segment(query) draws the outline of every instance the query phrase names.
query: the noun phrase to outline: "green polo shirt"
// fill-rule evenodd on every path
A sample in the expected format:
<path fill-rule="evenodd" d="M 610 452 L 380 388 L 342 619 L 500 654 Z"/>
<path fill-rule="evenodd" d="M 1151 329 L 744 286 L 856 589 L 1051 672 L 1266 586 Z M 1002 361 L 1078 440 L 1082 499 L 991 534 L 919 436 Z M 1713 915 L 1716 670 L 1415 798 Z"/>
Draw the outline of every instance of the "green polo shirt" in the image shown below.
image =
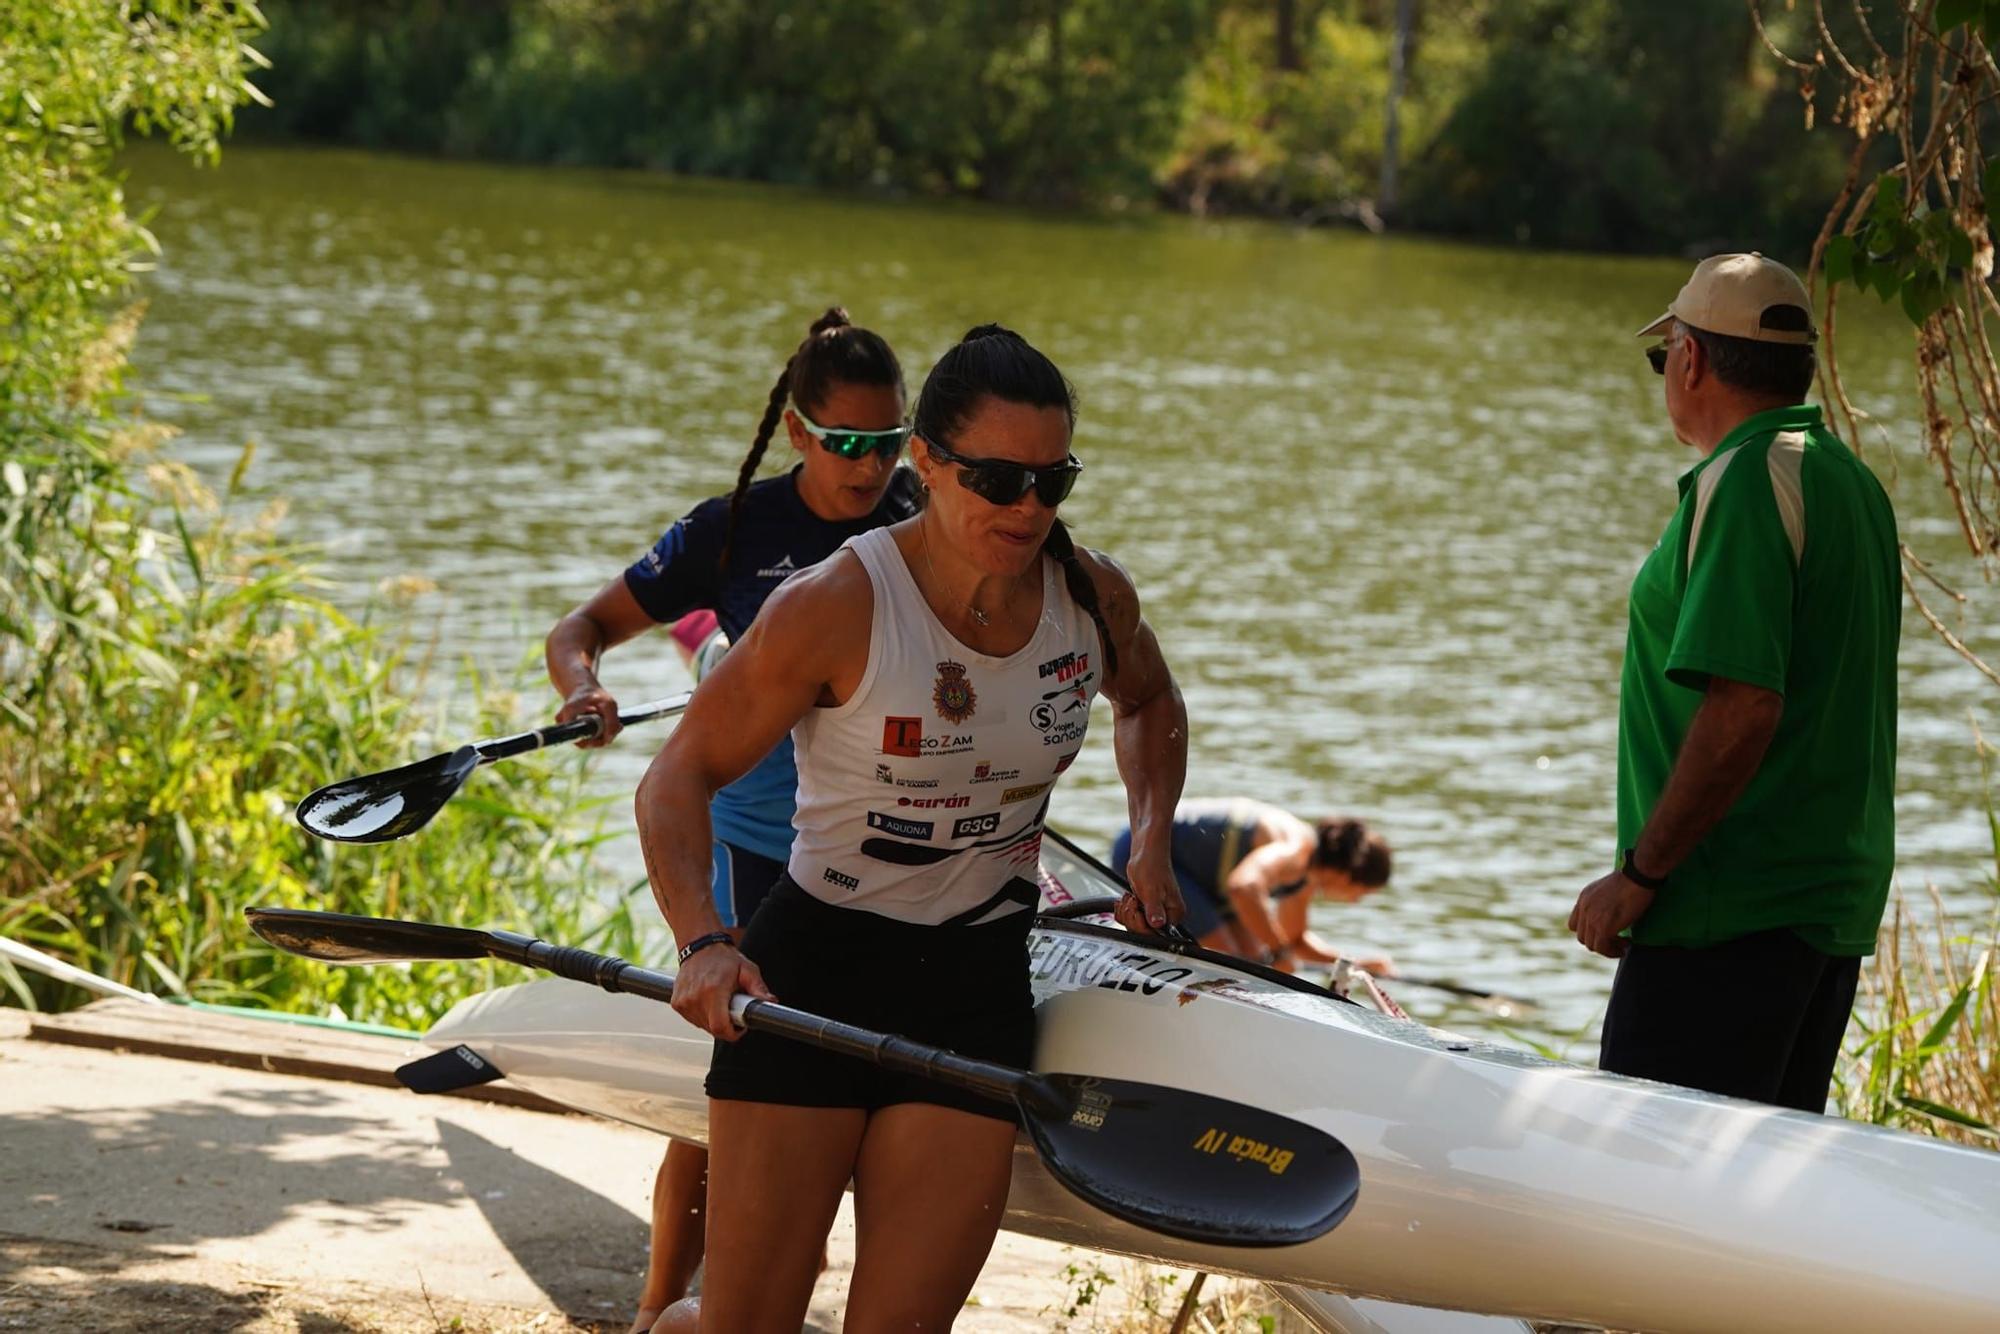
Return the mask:
<path fill-rule="evenodd" d="M 1673 873 L 1631 935 L 1644 945 L 1706 946 L 1765 929 L 1787 926 L 1827 954 L 1859 956 L 1872 953 L 1892 871 L 1897 649 L 1902 606 L 1895 515 L 1877 478 L 1825 427 L 1819 408 L 1804 405 L 1757 414 L 1742 423 L 1680 480 L 1679 507 L 1633 583 L 1621 686 L 1618 801 L 1619 847 L 1633 846 L 1661 794 L 1711 675 L 1782 692 L 1784 714 L 1760 768 L 1735 804 Z"/>

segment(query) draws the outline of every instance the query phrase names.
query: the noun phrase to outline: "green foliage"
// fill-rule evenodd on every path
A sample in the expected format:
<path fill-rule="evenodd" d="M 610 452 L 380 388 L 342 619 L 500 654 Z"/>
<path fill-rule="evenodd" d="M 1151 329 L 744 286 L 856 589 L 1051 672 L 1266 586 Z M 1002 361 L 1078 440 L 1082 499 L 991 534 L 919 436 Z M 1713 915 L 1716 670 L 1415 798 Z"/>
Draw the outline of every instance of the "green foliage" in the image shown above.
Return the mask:
<path fill-rule="evenodd" d="M 1948 37 L 1957 29 L 1969 25 L 1975 25 L 1983 39 L 1988 43 L 2000 42 L 2000 0 L 1939 0 L 1932 19 L 1939 36 Z"/>
<path fill-rule="evenodd" d="M 1808 133 L 1797 101 L 1771 78 L 1742 0 L 1521 0 L 1491 8 L 1481 29 L 1489 53 L 1429 150 L 1412 166 L 1409 194 L 1411 221 L 1456 232 L 1499 232 L 1541 244 L 1614 249 L 1751 248 L 1782 252 L 1804 250 L 1842 176 L 1839 147 Z"/>
<path fill-rule="evenodd" d="M 1911 324 L 1920 326 L 1950 303 L 1974 257 L 1974 240 L 1950 213 L 1907 198 L 1903 175 L 1885 172 L 1875 183 L 1873 199 L 1855 231 L 1830 238 L 1822 262 L 1830 284 L 1848 283 L 1885 301 L 1898 300 Z M 2000 164 L 1995 164 L 1986 172 L 1989 182 L 2000 185 Z"/>
<path fill-rule="evenodd" d="M 1137 18 L 1114 0 L 1071 0 L 1040 7 L 904 0 L 521 0 L 478 7 L 476 18 L 441 0 L 389 8 L 356 0 L 280 10 L 270 38 L 276 107 L 263 126 L 294 135 L 489 157 L 624 165 L 824 184 L 890 186 L 1014 199 L 1071 200 L 1149 188 L 1149 170 L 1174 130 L 1179 90 L 1204 10 L 1201 0 L 1153 0 Z"/>
<path fill-rule="evenodd" d="M 1161 196 L 1173 206 L 1318 218 L 1369 217 L 1382 166 L 1395 0 L 1321 0 L 1296 5 L 1298 69 L 1276 67 L 1275 7 L 1266 0 L 1054 0 L 1028 6 L 939 0 L 509 0 L 469 7 L 444 0 L 296 0 L 277 11 L 269 41 L 275 109 L 249 122 L 277 134 L 507 159 L 648 167 L 702 174 L 1060 203 Z M 1783 251 L 1802 249 L 1842 175 L 1839 148 L 1809 134 L 1798 101 L 1770 75 L 1742 0 L 1428 0 L 1418 5 L 1400 114 L 1404 185 L 1399 220 L 1420 227 L 1590 248 L 1673 249 L 1739 244 Z M 1776 29 L 1805 18 L 1776 13 Z"/>
<path fill-rule="evenodd" d="M 258 59 L 246 43 L 260 19 L 249 4 L 40 0 L 0 11 L 0 65 L 24 75 L 0 104 L 0 178 L 10 205 L 0 224 L 0 277 L 8 325 L 0 339 L 0 931 L 118 980 L 159 991 L 317 1011 L 336 1003 L 354 1017 L 418 1025 L 473 979 L 457 972 L 448 986 L 423 969 L 338 970 L 275 954 L 245 931 L 242 908 L 263 902 L 520 924 L 629 949 L 631 920 L 573 902 L 588 874 L 588 846 L 564 839 L 577 775 L 524 764 L 495 775 L 417 840 L 376 850 L 337 849 L 307 840 L 289 820 L 289 801 L 333 775 L 379 766 L 496 722 L 505 702 L 479 690 L 448 731 L 442 713 L 415 704 L 425 680 L 399 645 L 337 612 L 314 592 L 307 566 L 279 537 L 280 507 L 247 522 L 237 487 L 250 455 L 219 501 L 162 449 L 172 432 L 131 415 L 119 396 L 140 310 L 116 305 L 150 238 L 127 213 L 110 162 L 125 127 L 161 132 L 198 159 L 212 159 Z M 73 1002 L 75 993 L 0 967 L 0 988 L 25 1005 Z"/>

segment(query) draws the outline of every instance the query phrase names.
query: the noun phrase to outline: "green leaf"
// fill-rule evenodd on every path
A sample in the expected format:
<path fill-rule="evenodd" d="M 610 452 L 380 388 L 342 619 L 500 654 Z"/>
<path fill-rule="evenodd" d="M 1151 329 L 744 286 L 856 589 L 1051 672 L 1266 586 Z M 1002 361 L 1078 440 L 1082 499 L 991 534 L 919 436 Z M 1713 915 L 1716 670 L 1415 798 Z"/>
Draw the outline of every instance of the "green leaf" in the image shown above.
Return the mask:
<path fill-rule="evenodd" d="M 1901 177 L 1890 173 L 1885 173 L 1878 178 L 1876 193 L 1871 205 L 1870 216 L 1879 223 L 1895 223 L 1901 220 L 1906 196 L 1904 182 Z"/>
<path fill-rule="evenodd" d="M 1981 988 L 1991 963 L 1992 953 L 1990 949 L 1981 953 L 1973 973 L 1961 986 L 1919 1043 L 1922 1054 L 1915 1068 L 1920 1071 L 1936 1050 L 1940 1049 L 1945 1039 L 1964 1011 L 1971 995 Z"/>
<path fill-rule="evenodd" d="M 1855 278 L 1855 245 L 1852 236 L 1841 234 L 1830 239 L 1823 256 L 1824 271 L 1829 283 L 1839 283 Z"/>
<path fill-rule="evenodd" d="M 1971 265 L 1974 252 L 1973 240 L 1965 231 L 1953 227 L 1946 241 L 1946 263 L 1950 268 L 1963 269 Z"/>
<path fill-rule="evenodd" d="M 2000 1130 L 1977 1118 L 1951 1107 L 1914 1095 L 1898 1094 L 1896 1100 L 1899 1105 L 1913 1111 L 1988 1135 L 2000 1136 Z"/>
<path fill-rule="evenodd" d="M 1945 303 L 1943 284 L 1935 269 L 1924 268 L 1910 274 L 1901 286 L 1901 303 L 1904 311 L 1913 324 L 1921 325 Z"/>
<path fill-rule="evenodd" d="M 1882 301 L 1887 302 L 1896 299 L 1903 283 L 1903 265 L 1895 262 L 1881 262 L 1874 265 L 1872 269 L 1874 287 L 1877 295 Z"/>
<path fill-rule="evenodd" d="M 1986 7 L 1985 0 L 1938 0 L 1935 12 L 1935 24 L 1940 37 L 1950 33 L 1953 29 L 1985 16 Z"/>

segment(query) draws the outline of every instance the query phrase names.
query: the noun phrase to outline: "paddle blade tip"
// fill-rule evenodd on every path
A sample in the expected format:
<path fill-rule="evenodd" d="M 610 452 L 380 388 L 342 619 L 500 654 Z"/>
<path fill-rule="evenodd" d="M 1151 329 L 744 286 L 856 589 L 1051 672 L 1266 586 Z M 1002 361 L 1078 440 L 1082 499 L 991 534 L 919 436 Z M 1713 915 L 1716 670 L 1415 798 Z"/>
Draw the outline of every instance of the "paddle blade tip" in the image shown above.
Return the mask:
<path fill-rule="evenodd" d="M 261 939 L 286 952 L 331 963 L 364 964 L 478 958 L 487 955 L 486 938 L 482 932 L 432 924 L 292 908 L 256 907 L 245 910 L 250 927 Z"/>
<path fill-rule="evenodd" d="M 1059 1074 L 1040 1077 L 1068 1108 L 1064 1111 L 1023 1099 L 1026 1124 L 1052 1173 L 1082 1199 L 1128 1221 L 1182 1239 L 1227 1246 L 1272 1247 L 1305 1243 L 1333 1229 L 1348 1215 L 1359 1197 L 1360 1175 L 1354 1155 L 1335 1137 L 1293 1118 L 1208 1095 L 1132 1081 Z"/>

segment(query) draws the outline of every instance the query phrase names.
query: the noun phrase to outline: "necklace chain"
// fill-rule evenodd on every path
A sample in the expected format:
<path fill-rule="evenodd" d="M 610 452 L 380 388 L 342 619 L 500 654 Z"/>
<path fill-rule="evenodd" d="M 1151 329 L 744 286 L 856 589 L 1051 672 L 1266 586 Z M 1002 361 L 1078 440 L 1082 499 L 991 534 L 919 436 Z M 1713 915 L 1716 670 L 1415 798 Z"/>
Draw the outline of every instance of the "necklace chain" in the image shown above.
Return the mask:
<path fill-rule="evenodd" d="M 926 567 L 934 582 L 942 586 L 942 582 L 935 569 L 928 534 L 928 525 L 920 522 L 919 526 L 922 539 Z M 962 603 L 978 626 L 985 627 L 990 625 L 990 619 L 988 615 L 973 604 L 969 598 L 961 598 Z"/>

